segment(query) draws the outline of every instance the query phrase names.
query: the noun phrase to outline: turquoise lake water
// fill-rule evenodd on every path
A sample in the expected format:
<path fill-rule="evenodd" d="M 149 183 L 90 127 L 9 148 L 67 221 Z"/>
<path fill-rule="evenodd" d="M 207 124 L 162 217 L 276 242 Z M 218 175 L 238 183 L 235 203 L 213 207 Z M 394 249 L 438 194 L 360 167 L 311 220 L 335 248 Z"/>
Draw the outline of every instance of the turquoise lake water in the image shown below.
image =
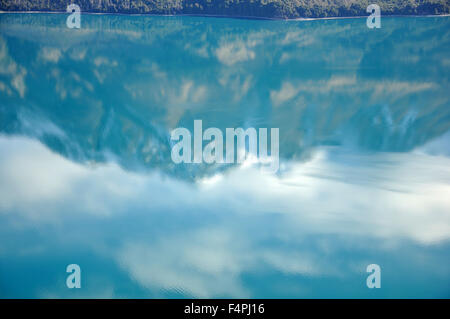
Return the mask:
<path fill-rule="evenodd" d="M 82 15 L 81 29 L 67 29 L 65 14 L 0 14 L 0 297 L 5 298 L 347 298 L 450 298 L 450 17 L 382 18 L 382 29 L 367 29 L 365 18 L 303 21 L 268 21 L 217 18 L 97 15 Z M 195 119 L 202 119 L 204 128 L 279 128 L 280 171 L 272 175 L 247 162 L 240 164 L 174 164 L 171 158 L 170 131 L 178 127 L 192 128 Z M 66 288 L 66 265 L 77 264 L 81 267 L 81 289 Z M 368 289 L 366 266 L 377 263 L 381 268 L 381 288 Z"/>

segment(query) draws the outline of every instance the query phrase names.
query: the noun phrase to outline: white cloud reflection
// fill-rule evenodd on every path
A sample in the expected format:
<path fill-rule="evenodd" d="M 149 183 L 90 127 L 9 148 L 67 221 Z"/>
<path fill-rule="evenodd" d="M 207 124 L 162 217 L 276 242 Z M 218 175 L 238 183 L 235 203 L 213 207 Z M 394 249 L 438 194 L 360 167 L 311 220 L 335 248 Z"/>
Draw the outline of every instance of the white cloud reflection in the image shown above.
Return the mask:
<path fill-rule="evenodd" d="M 450 235 L 450 158 L 417 153 L 382 153 L 362 155 L 331 148 L 320 149 L 312 159 L 303 163 L 286 163 L 280 177 L 266 173 L 253 166 L 243 166 L 197 181 L 195 185 L 168 177 L 162 177 L 159 173 L 141 174 L 129 172 L 113 163 L 95 166 L 83 166 L 54 153 L 37 141 L 22 137 L 2 137 L 0 139 L 0 206 L 2 212 L 13 210 L 26 214 L 34 212 L 41 214 L 37 206 L 59 215 L 68 202 L 76 205 L 84 212 L 92 214 L 113 214 L 120 210 L 121 202 L 137 201 L 151 210 L 160 207 L 189 207 L 214 211 L 226 206 L 232 214 L 252 214 L 275 213 L 287 215 L 292 222 L 298 222 L 311 232 L 358 233 L 384 237 L 404 237 L 423 243 L 431 243 L 448 239 Z"/>
<path fill-rule="evenodd" d="M 122 239 L 120 245 L 109 254 L 143 287 L 177 291 L 197 297 L 228 296 L 239 297 L 251 296 L 240 276 L 264 264 L 284 273 L 311 276 L 325 275 L 337 276 L 337 268 L 328 266 L 325 257 L 330 248 L 324 245 L 302 251 L 260 246 L 258 236 L 294 243 L 309 235 L 333 235 L 349 238 L 376 238 L 391 243 L 408 240 L 424 246 L 449 240 L 450 233 L 450 158 L 441 156 L 430 156 L 422 151 L 405 154 L 380 153 L 364 155 L 343 151 L 338 148 L 320 149 L 310 161 L 286 163 L 280 176 L 263 173 L 253 166 L 242 166 L 190 184 L 158 173 L 143 174 L 131 173 L 112 163 L 98 166 L 80 165 L 52 152 L 39 142 L 28 138 L 0 136 L 0 214 L 21 215 L 25 224 L 29 220 L 35 226 L 41 223 L 64 223 L 66 217 L 75 211 L 86 216 L 102 216 L 106 218 L 129 213 L 130 203 L 138 205 L 148 214 L 164 211 L 168 214 L 206 212 L 204 216 L 226 214 L 236 219 L 252 216 L 257 219 L 275 214 L 282 222 L 283 233 L 266 233 L 244 236 L 242 232 L 226 224 L 207 227 L 186 227 L 185 231 L 167 234 L 156 239 Z"/>
<path fill-rule="evenodd" d="M 236 64 L 236 63 L 248 61 L 254 59 L 256 55 L 254 50 L 252 50 L 258 42 L 256 41 L 250 41 L 250 40 L 246 42 L 242 40 L 236 40 L 234 41 L 224 41 L 215 51 L 216 57 L 220 62 L 229 66 Z"/>
<path fill-rule="evenodd" d="M 156 242 L 131 242 L 126 244 L 119 251 L 116 257 L 120 265 L 130 273 L 133 278 L 145 287 L 159 289 L 180 291 L 184 294 L 202 298 L 206 298 L 214 296 L 234 296 L 249 297 L 249 293 L 243 286 L 239 277 L 249 261 L 241 242 L 237 238 L 233 238 L 228 231 L 214 228 L 188 233 L 184 233 L 165 237 Z"/>

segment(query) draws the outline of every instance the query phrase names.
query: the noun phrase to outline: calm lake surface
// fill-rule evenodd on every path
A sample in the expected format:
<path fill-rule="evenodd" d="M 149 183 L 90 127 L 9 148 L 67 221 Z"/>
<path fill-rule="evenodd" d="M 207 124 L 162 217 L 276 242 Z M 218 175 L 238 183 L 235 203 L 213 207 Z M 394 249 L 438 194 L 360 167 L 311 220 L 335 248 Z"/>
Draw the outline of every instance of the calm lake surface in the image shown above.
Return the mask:
<path fill-rule="evenodd" d="M 382 29 L 368 29 L 365 19 L 298 21 L 267 21 L 215 18 L 95 15 L 82 15 L 81 29 L 67 29 L 65 14 L 0 14 L 0 298 L 167 298 L 200 297 L 311 298 L 450 297 L 450 17 L 426 18 L 382 18 Z M 178 127 L 193 128 L 194 119 L 203 119 L 203 128 L 280 128 L 280 171 L 271 175 L 250 164 L 174 164 L 171 158 L 170 131 Z M 81 267 L 81 289 L 66 288 L 66 265 L 77 264 Z M 381 289 L 368 289 L 366 266 L 375 263 L 381 266 Z"/>

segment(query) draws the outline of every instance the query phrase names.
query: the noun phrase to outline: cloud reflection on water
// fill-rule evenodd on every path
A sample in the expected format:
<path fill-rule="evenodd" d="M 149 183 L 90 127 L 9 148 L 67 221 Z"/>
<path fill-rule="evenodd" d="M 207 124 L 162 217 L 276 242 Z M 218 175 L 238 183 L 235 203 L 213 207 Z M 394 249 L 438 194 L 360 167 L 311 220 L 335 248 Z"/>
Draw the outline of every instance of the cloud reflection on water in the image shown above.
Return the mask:
<path fill-rule="evenodd" d="M 129 218 L 139 218 L 144 225 L 151 225 L 152 214 L 169 216 L 175 220 L 185 213 L 180 231 L 160 229 L 163 233 L 156 238 L 147 238 L 143 230 L 135 234 L 125 232 L 112 246 L 103 243 L 107 255 L 144 287 L 167 290 L 174 289 L 182 293 L 198 297 L 229 296 L 240 297 L 252 295 L 241 281 L 241 275 L 258 269 L 261 264 L 287 274 L 307 276 L 340 276 L 338 269 L 329 266 L 332 262 L 320 249 L 340 249 L 334 238 L 344 237 L 359 241 L 376 241 L 376 245 L 387 251 L 405 241 L 427 246 L 447 242 L 450 232 L 450 164 L 448 157 L 432 156 L 425 154 L 351 154 L 339 148 L 319 149 L 310 161 L 285 163 L 288 167 L 281 176 L 265 174 L 255 167 L 238 167 L 212 177 L 198 180 L 194 185 L 156 173 L 138 174 L 126 171 L 115 164 L 105 164 L 86 166 L 72 162 L 51 151 L 39 142 L 27 138 L 1 136 L 0 141 L 0 188 L 1 192 L 0 209 L 3 215 L 16 215 L 14 224 L 22 230 L 49 224 L 61 230 L 76 226 L 91 215 L 100 220 L 99 227 L 103 228 L 94 241 L 106 241 L 109 218 L 125 221 Z M 263 220 L 268 215 L 276 221 L 278 230 L 261 234 L 247 225 L 235 225 L 241 220 Z M 310 250 L 305 238 L 323 235 L 323 248 Z M 79 234 L 74 239 L 89 245 L 90 240 Z M 279 242 L 285 244 L 265 247 L 262 242 Z M 199 228 L 197 219 L 212 218 Z M 293 249 L 281 247 L 289 243 Z M 349 263 L 338 267 L 351 268 Z M 12 245 L 6 245 L 7 250 L 14 249 Z M 192 218 L 192 224 L 184 224 Z"/>

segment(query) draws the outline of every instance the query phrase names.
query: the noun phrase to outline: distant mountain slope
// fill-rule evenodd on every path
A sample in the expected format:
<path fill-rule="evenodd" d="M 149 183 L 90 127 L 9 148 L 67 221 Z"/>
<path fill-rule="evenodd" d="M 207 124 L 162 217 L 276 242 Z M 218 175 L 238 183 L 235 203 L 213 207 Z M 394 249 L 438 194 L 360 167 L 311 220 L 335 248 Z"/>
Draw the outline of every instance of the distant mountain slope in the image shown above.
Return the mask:
<path fill-rule="evenodd" d="M 309 18 L 332 17 L 359 16 L 368 15 L 366 9 L 369 4 L 376 3 L 381 7 L 382 15 L 434 15 L 450 13 L 450 1 L 446 0 L 0 0 L 0 10 L 5 11 L 65 11 L 68 4 L 73 3 L 79 4 L 83 12 L 124 13 L 175 14 L 211 15 L 243 17 L 274 18 Z"/>

